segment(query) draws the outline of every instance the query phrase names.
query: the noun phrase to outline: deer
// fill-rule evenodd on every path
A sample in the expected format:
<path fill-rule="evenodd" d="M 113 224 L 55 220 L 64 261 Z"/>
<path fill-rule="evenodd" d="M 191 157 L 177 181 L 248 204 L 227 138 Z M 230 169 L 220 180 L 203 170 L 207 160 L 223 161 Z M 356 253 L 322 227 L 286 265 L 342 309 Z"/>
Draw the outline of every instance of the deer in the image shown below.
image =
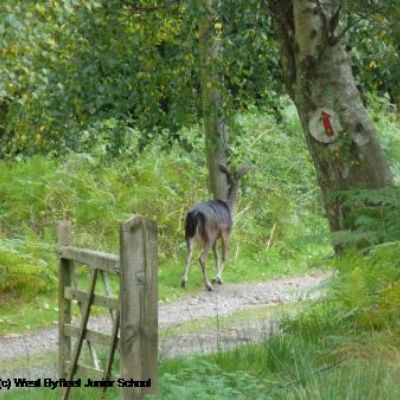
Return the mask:
<path fill-rule="evenodd" d="M 242 167 L 235 173 L 231 173 L 227 167 L 223 164 L 219 164 L 220 171 L 226 175 L 228 186 L 226 197 L 224 200 L 219 199 L 200 202 L 191 207 L 186 216 L 185 223 L 185 239 L 188 251 L 188 255 L 181 282 L 181 287 L 186 288 L 188 279 L 188 275 L 195 243 L 200 242 L 202 247 L 202 251 L 199 260 L 199 264 L 203 274 L 206 288 L 208 291 L 212 291 L 213 287 L 208 277 L 206 270 L 206 260 L 211 249 L 212 249 L 215 257 L 216 267 L 216 277 L 213 283 L 223 284 L 222 274 L 225 266 L 228 247 L 228 242 L 233 226 L 233 219 L 237 194 L 239 187 L 241 178 L 253 167 L 249 164 Z M 222 249 L 222 262 L 220 262 L 220 257 L 218 249 L 218 239 L 221 239 Z"/>

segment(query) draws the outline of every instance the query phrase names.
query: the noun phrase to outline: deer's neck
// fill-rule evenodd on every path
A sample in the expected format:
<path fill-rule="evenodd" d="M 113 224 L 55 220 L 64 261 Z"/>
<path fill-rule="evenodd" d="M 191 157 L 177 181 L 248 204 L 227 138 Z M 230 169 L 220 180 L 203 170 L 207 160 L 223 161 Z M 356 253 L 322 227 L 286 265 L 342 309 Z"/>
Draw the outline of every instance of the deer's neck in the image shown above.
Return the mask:
<path fill-rule="evenodd" d="M 232 216 L 234 214 L 236 202 L 237 193 L 239 188 L 239 183 L 235 183 L 230 187 L 228 191 L 227 198 L 226 202 L 230 210 Z"/>

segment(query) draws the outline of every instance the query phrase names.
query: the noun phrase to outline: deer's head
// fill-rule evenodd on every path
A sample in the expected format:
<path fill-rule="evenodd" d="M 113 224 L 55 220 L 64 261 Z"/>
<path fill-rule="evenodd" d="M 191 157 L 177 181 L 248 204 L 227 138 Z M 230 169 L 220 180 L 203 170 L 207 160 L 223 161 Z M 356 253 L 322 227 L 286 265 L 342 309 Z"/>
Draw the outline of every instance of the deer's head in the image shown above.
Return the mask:
<path fill-rule="evenodd" d="M 221 172 L 226 175 L 228 184 L 227 203 L 231 209 L 234 207 L 235 202 L 237 193 L 240 183 L 240 179 L 252 169 L 254 165 L 248 164 L 241 167 L 235 171 L 230 171 L 226 165 L 220 163 L 219 167 Z"/>

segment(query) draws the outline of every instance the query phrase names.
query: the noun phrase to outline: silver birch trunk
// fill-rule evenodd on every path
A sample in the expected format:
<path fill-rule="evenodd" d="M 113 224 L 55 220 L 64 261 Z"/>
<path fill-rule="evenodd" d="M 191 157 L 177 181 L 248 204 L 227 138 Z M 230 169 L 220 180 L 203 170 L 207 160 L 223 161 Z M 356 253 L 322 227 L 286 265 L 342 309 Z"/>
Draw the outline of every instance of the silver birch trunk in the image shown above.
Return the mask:
<path fill-rule="evenodd" d="M 351 68 L 351 56 L 345 49 L 341 41 L 338 19 L 339 10 L 333 8 L 330 0 L 313 1 L 309 0 L 271 0 L 266 2 L 275 22 L 277 37 L 280 45 L 282 62 L 284 69 L 287 89 L 297 108 L 309 150 L 313 159 L 319 183 L 324 196 L 324 203 L 331 231 L 351 229 L 345 215 L 351 210 L 344 207 L 339 195 L 356 188 L 369 189 L 381 189 L 392 184 L 393 180 L 387 160 L 377 140 L 377 136 L 355 83 Z M 337 139 L 331 143 L 323 143 L 312 136 L 310 129 L 310 119 L 320 109 L 334 110 L 340 129 L 337 129 Z"/>

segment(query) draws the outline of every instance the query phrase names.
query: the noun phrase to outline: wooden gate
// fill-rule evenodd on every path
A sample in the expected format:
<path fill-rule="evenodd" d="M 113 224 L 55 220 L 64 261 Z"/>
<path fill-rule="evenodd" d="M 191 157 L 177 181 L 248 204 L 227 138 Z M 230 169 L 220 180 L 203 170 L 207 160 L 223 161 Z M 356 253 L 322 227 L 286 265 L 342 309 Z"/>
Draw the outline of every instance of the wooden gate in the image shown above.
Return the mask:
<path fill-rule="evenodd" d="M 87 249 L 73 247 L 71 224 L 68 220 L 60 222 L 58 228 L 59 262 L 59 377 L 72 381 L 76 376 L 83 376 L 102 381 L 114 381 L 113 386 L 120 386 L 119 377 L 125 382 L 141 381 L 152 385 L 148 387 L 122 387 L 122 399 L 141 399 L 144 395 L 157 393 L 158 325 L 157 288 L 158 275 L 157 258 L 157 228 L 154 222 L 146 220 L 140 216 L 134 216 L 120 225 L 120 256 Z M 87 328 L 92 305 L 108 309 L 111 329 L 111 334 Z M 76 271 L 79 266 L 84 266 L 88 273 L 88 288 L 84 291 L 80 286 Z M 111 376 L 111 372 L 115 353 L 119 347 L 120 353 L 120 367 L 119 376 Z M 106 361 L 101 362 L 93 344 L 100 344 L 107 347 Z M 119 293 L 114 296 L 109 277 L 110 273 L 119 277 Z M 80 310 L 80 324 L 73 324 L 72 305 L 74 301 Z M 86 345 L 92 365 L 86 365 L 81 362 L 82 347 Z M 95 290 L 99 274 L 103 285 L 104 293 L 100 294 Z M 68 400 L 71 388 L 66 386 L 61 393 L 62 400 Z M 99 397 L 103 397 L 108 385 L 105 382 Z"/>

